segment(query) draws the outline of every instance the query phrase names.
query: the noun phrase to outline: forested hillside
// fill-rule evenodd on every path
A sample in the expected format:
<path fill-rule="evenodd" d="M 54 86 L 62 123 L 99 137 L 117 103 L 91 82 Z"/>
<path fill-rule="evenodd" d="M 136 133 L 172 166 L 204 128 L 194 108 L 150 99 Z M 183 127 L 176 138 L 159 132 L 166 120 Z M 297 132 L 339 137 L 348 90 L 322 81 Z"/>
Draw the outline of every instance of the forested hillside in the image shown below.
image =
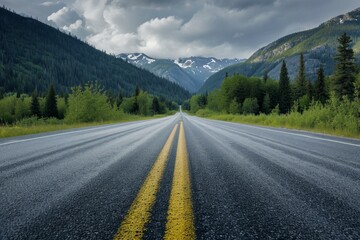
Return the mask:
<path fill-rule="evenodd" d="M 58 93 L 69 93 L 71 87 L 85 84 L 90 81 L 98 81 L 110 94 L 117 95 L 119 92 L 124 95 L 131 95 L 137 85 L 142 89 L 154 95 L 163 96 L 170 100 L 180 102 L 190 96 L 188 92 L 176 84 L 160 78 L 145 70 L 139 69 L 134 66 L 94 48 L 72 36 L 65 34 L 54 28 L 33 19 L 21 16 L 0 7 L 0 92 L 31 93 L 36 90 L 40 95 L 46 92 L 50 84 L 54 84 Z"/>
<path fill-rule="evenodd" d="M 283 60 L 287 62 L 290 80 L 295 80 L 298 69 L 298 63 L 301 52 L 304 54 L 305 65 L 307 70 L 306 75 L 313 83 L 317 76 L 317 71 L 322 64 L 326 75 L 330 75 L 334 74 L 335 64 L 334 58 L 336 53 L 337 40 L 339 36 L 345 32 L 352 38 L 352 46 L 357 60 L 360 60 L 360 8 L 345 14 L 334 18 L 313 29 L 288 35 L 260 49 L 256 52 L 245 62 L 227 67 L 209 77 L 199 92 L 213 91 L 216 88 L 220 88 L 226 74 L 230 75 L 239 74 L 247 76 L 253 76 L 262 77 L 266 72 L 270 78 L 279 79 L 279 76 Z"/>

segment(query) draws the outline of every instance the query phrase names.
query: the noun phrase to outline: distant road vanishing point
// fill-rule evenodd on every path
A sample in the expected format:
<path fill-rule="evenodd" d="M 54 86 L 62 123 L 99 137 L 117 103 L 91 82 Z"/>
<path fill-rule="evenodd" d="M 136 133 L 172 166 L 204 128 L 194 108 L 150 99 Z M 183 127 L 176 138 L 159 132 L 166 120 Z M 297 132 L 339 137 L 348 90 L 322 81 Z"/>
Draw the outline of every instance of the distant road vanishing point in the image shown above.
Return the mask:
<path fill-rule="evenodd" d="M 0 239 L 229 239 L 360 239 L 360 141 L 299 131 L 260 127 L 202 119 L 181 112 L 165 118 L 11 138 L 0 140 Z"/>

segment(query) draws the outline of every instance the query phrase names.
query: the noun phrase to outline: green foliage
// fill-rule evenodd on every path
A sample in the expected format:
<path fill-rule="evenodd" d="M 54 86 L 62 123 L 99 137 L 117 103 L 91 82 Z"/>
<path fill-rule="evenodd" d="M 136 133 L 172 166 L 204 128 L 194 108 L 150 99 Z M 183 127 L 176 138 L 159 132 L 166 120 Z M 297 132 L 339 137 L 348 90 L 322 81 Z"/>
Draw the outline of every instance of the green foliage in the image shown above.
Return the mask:
<path fill-rule="evenodd" d="M 67 109 L 66 100 L 65 98 L 57 96 L 59 97 L 57 97 L 57 101 L 58 117 L 60 119 L 64 119 L 66 114 Z"/>
<path fill-rule="evenodd" d="M 139 114 L 143 116 L 148 116 L 150 112 L 150 102 L 149 95 L 145 92 L 141 91 L 137 97 L 137 101 L 139 108 Z"/>
<path fill-rule="evenodd" d="M 267 93 L 264 97 L 262 108 L 262 112 L 265 114 L 269 114 L 271 111 L 271 102 L 269 93 Z"/>
<path fill-rule="evenodd" d="M 152 113 L 155 114 L 159 114 L 160 112 L 160 106 L 159 99 L 156 97 L 154 97 L 152 103 Z"/>
<path fill-rule="evenodd" d="M 257 115 L 239 115 L 223 114 L 212 112 L 201 113 L 203 117 L 214 119 L 251 124 L 256 124 L 268 126 L 301 129 L 344 136 L 360 138 L 360 100 L 350 101 L 346 96 L 343 100 L 339 100 L 333 93 L 330 99 L 325 106 L 319 102 L 313 102 L 308 109 L 301 113 L 293 111 L 288 114 L 279 115 L 276 111 L 280 110 L 277 107 L 273 110 L 275 114 L 267 115 L 263 114 Z"/>
<path fill-rule="evenodd" d="M 24 98 L 17 98 L 15 106 L 15 119 L 18 120 L 19 120 L 30 115 L 31 114 L 30 110 L 30 106 L 29 102 L 30 102 L 28 97 Z"/>
<path fill-rule="evenodd" d="M 68 100 L 68 108 L 65 120 L 71 123 L 88 122 L 105 121 L 111 119 L 111 115 L 112 109 L 110 105 L 107 101 L 107 96 L 100 87 L 96 84 L 86 84 L 85 87 L 75 87 L 73 88 Z"/>
<path fill-rule="evenodd" d="M 291 91 L 289 81 L 288 73 L 285 61 L 283 61 L 280 74 L 279 87 L 279 105 L 280 113 L 284 114 L 288 113 L 291 107 Z"/>
<path fill-rule="evenodd" d="M 140 92 L 140 89 L 138 85 L 137 84 L 135 88 L 134 95 L 135 97 L 139 96 Z"/>
<path fill-rule="evenodd" d="M 308 109 L 311 103 L 311 100 L 308 95 L 306 95 L 302 96 L 299 100 L 299 107 L 298 112 L 302 113 L 303 112 Z"/>
<path fill-rule="evenodd" d="M 53 85 L 51 85 L 49 89 L 48 93 L 46 97 L 44 109 L 44 114 L 43 114 L 45 118 L 53 118 L 51 117 L 57 118 L 58 116 L 57 102 L 55 90 Z"/>
<path fill-rule="evenodd" d="M 295 83 L 295 100 L 299 99 L 303 96 L 307 94 L 307 81 L 305 71 L 305 63 L 303 53 L 301 53 L 300 56 L 300 64 L 298 74 Z"/>
<path fill-rule="evenodd" d="M 243 114 L 258 114 L 259 112 L 259 107 L 258 102 L 256 98 L 246 98 L 243 103 L 242 110 Z"/>
<path fill-rule="evenodd" d="M 10 95 L 6 95 L 3 99 L 0 99 L 0 124 L 11 124 L 18 120 L 22 119 L 23 118 L 28 117 L 31 115 L 31 111 L 30 107 L 31 103 L 31 97 L 30 97 L 25 94 L 21 95 L 15 94 L 8 94 Z"/>
<path fill-rule="evenodd" d="M 325 82 L 325 78 L 324 73 L 323 66 L 321 65 L 317 72 L 317 78 L 314 85 L 314 97 L 315 101 L 320 101 L 324 105 L 328 98 L 328 95 Z"/>
<path fill-rule="evenodd" d="M 182 103 L 182 110 L 190 111 L 190 99 L 186 100 Z"/>
<path fill-rule="evenodd" d="M 39 118 L 41 117 L 41 113 L 39 100 L 37 94 L 34 92 L 32 96 L 30 109 L 31 115 Z"/>
<path fill-rule="evenodd" d="M 239 114 L 241 109 L 241 106 L 237 101 L 235 97 L 230 104 L 229 109 L 229 113 L 234 114 Z"/>
<path fill-rule="evenodd" d="M 217 89 L 208 95 L 208 108 L 213 111 L 220 112 L 223 110 L 223 97 L 222 93 L 220 89 Z"/>
<path fill-rule="evenodd" d="M 225 79 L 224 83 L 221 88 L 212 92 L 207 95 L 198 95 L 193 96 L 190 101 L 190 108 L 193 113 L 197 112 L 198 110 L 206 107 L 213 111 L 221 112 L 240 113 L 242 112 L 241 107 L 246 98 L 253 98 L 257 99 L 256 115 L 263 107 L 263 101 L 267 94 L 266 111 L 268 113 L 278 104 L 279 90 L 278 82 L 270 79 L 265 82 L 259 78 L 248 78 L 240 75 L 236 75 Z M 204 106 L 203 96 L 207 96 L 207 105 Z"/>
<path fill-rule="evenodd" d="M 360 74 L 358 74 L 356 80 L 354 84 L 354 95 L 355 99 L 360 99 Z"/>
<path fill-rule="evenodd" d="M 337 62 L 335 72 L 335 76 L 334 89 L 337 97 L 340 98 L 346 96 L 352 100 L 354 93 L 355 71 L 355 61 L 353 49 L 351 47 L 352 39 L 345 33 L 338 39 L 339 45 L 337 49 L 336 62 Z"/>
<path fill-rule="evenodd" d="M 199 101 L 200 97 L 200 95 L 193 95 L 190 100 L 190 106 L 191 112 L 195 113 L 196 112 L 200 109 Z"/>
<path fill-rule="evenodd" d="M 128 98 L 124 98 L 121 105 L 120 104 L 120 109 L 124 111 L 125 113 L 134 114 L 137 112 L 138 108 L 137 101 L 136 97 L 130 97 Z"/>

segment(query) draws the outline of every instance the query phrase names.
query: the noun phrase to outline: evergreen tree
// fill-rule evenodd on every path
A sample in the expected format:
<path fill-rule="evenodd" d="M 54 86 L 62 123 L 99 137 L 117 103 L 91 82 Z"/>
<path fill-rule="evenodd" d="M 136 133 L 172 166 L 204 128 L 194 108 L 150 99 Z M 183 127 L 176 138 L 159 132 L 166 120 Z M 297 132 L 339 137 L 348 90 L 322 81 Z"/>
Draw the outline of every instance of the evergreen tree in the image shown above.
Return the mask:
<path fill-rule="evenodd" d="M 337 63 L 335 68 L 334 89 L 337 97 L 342 98 L 343 96 L 347 96 L 352 100 L 354 93 L 355 71 L 356 71 L 355 64 L 354 52 L 350 45 L 351 45 L 352 41 L 350 37 L 345 33 L 338 39 L 339 45 L 337 49 L 337 54 L 335 59 Z"/>
<path fill-rule="evenodd" d="M 263 78 L 264 83 L 266 83 L 268 79 L 268 73 L 269 72 L 265 71 Z"/>
<path fill-rule="evenodd" d="M 316 101 L 319 101 L 324 104 L 328 98 L 328 97 L 325 84 L 325 78 L 323 66 L 321 65 L 317 72 L 317 78 L 314 85 L 314 97 Z"/>
<path fill-rule="evenodd" d="M 204 108 L 207 104 L 207 92 L 205 95 L 203 94 L 200 95 L 198 99 L 198 104 L 200 108 Z"/>
<path fill-rule="evenodd" d="M 157 114 L 160 113 L 160 106 L 159 101 L 157 97 L 154 97 L 152 103 L 152 108 L 153 114 Z"/>
<path fill-rule="evenodd" d="M 300 64 L 298 74 L 296 79 L 295 88 L 295 98 L 296 100 L 307 94 L 307 90 L 308 83 L 306 79 L 305 67 L 305 63 L 303 53 L 301 53 L 300 58 Z"/>
<path fill-rule="evenodd" d="M 58 116 L 57 102 L 55 90 L 53 85 L 51 85 L 49 89 L 48 93 L 46 97 L 45 104 L 44 113 L 44 117 L 49 118 L 53 117 L 57 118 Z"/>
<path fill-rule="evenodd" d="M 271 101 L 269 93 L 265 93 L 267 94 L 264 96 L 262 108 L 262 112 L 265 114 L 269 114 L 271 111 Z"/>
<path fill-rule="evenodd" d="M 285 61 L 283 61 L 280 74 L 279 87 L 279 107 L 280 113 L 284 114 L 289 112 L 291 105 L 291 93 L 289 79 L 288 72 Z"/>
<path fill-rule="evenodd" d="M 137 85 L 136 85 L 134 94 L 135 98 L 137 96 L 139 96 L 140 92 L 139 86 Z"/>
<path fill-rule="evenodd" d="M 115 103 L 116 101 L 116 105 L 119 110 L 121 104 L 123 100 L 123 96 L 120 92 L 117 97 Z"/>
<path fill-rule="evenodd" d="M 313 91 L 314 91 L 313 89 L 313 85 L 310 80 L 306 80 L 306 94 L 309 98 L 310 100 L 313 96 Z"/>
<path fill-rule="evenodd" d="M 135 101 L 134 101 L 132 113 L 134 114 L 138 114 L 139 112 L 139 108 L 138 97 L 140 93 L 140 89 L 138 85 L 137 84 L 135 88 L 134 95 Z"/>
<path fill-rule="evenodd" d="M 35 91 L 32 95 L 31 103 L 30 107 L 31 115 L 34 116 L 41 117 L 40 105 L 39 102 L 38 97 Z"/>

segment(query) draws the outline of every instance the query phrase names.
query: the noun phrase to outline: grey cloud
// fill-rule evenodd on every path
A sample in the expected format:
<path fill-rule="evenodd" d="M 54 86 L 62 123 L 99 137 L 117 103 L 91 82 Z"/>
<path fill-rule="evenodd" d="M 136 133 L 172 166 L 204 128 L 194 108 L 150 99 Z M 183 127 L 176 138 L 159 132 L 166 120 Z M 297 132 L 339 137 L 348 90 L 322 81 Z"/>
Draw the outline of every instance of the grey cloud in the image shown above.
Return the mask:
<path fill-rule="evenodd" d="M 269 6 L 273 5 L 279 0 L 208 0 L 207 2 L 211 4 L 213 4 L 217 6 L 229 9 L 236 9 L 241 10 L 246 9 L 250 7 Z"/>
<path fill-rule="evenodd" d="M 62 27 L 67 26 L 65 25 L 71 24 L 82 18 L 76 13 L 76 12 L 68 7 L 67 8 L 66 6 L 51 14 L 47 17 L 48 22 L 49 21 L 51 21 L 57 25 L 57 26 Z"/>
<path fill-rule="evenodd" d="M 339 1 L 335 0 L 195 0 L 61 0 L 61 2 L 46 0 L 35 0 L 31 1 L 23 0 L 0 0 L 0 4 L 4 3 L 19 12 L 23 12 L 36 16 L 46 16 L 41 18 L 46 22 L 47 17 L 59 27 L 79 36 L 98 48 L 113 53 L 129 52 L 133 51 L 146 53 L 155 57 L 175 58 L 182 56 L 199 55 L 219 57 L 247 57 L 259 48 L 287 34 L 312 28 L 333 17 L 359 7 L 358 0 Z"/>
<path fill-rule="evenodd" d="M 140 6 L 145 7 L 150 7 L 161 8 L 178 5 L 183 5 L 190 1 L 188 0 L 130 0 L 132 1 L 126 0 L 114 0 L 113 3 L 114 4 L 120 7 L 125 8 Z"/>

